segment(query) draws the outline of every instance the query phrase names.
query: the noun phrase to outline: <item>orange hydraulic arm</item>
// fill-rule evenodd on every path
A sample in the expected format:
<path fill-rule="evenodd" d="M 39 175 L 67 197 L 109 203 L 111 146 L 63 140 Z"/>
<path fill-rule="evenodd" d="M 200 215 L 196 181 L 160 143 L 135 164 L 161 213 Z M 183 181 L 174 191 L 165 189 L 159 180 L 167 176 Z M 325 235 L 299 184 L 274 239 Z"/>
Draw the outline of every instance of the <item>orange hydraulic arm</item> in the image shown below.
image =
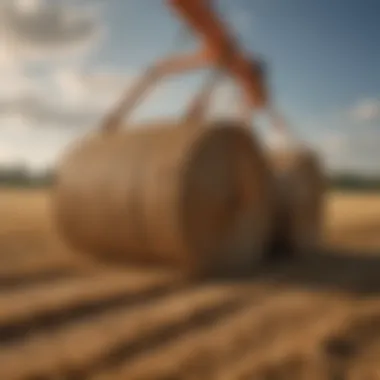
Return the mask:
<path fill-rule="evenodd" d="M 210 4 L 210 0 L 167 0 L 167 4 L 199 35 L 203 43 L 202 49 L 199 54 L 203 55 L 205 61 L 210 65 L 218 65 L 224 53 L 228 52 L 229 56 L 227 60 L 222 65 L 226 70 L 238 83 L 242 87 L 246 99 L 252 108 L 261 108 L 266 107 L 268 100 L 268 96 L 264 77 L 263 68 L 261 63 L 245 55 L 243 51 L 238 44 L 228 32 L 227 26 L 222 22 L 212 9 Z"/>
<path fill-rule="evenodd" d="M 263 63 L 256 59 L 247 56 L 241 48 L 238 43 L 228 31 L 228 27 L 223 22 L 212 8 L 211 4 L 211 0 L 166 0 L 167 4 L 186 22 L 188 26 L 198 34 L 202 41 L 202 49 L 193 57 L 197 57 L 199 66 L 200 62 L 210 65 L 219 65 L 224 54 L 228 53 L 228 59 L 221 63 L 223 67 L 235 80 L 243 90 L 244 99 L 244 103 L 247 110 L 255 108 L 266 108 L 270 117 L 271 117 L 273 126 L 279 131 L 285 132 L 288 127 L 285 121 L 272 107 L 268 92 Z M 181 69 L 178 65 L 176 69 Z"/>
<path fill-rule="evenodd" d="M 202 68 L 220 66 L 236 81 L 243 91 L 243 102 L 246 112 L 255 108 L 267 108 L 269 103 L 262 63 L 246 56 L 235 40 L 228 32 L 228 28 L 213 10 L 210 4 L 210 0 L 165 0 L 167 5 L 179 16 L 183 19 L 188 26 L 198 34 L 202 42 L 201 49 L 194 53 L 170 57 L 157 63 L 150 68 L 142 79 L 138 81 L 130 93 L 123 99 L 119 105 L 107 118 L 104 125 L 105 130 L 112 130 L 119 120 L 135 106 L 148 88 L 164 76 Z"/>

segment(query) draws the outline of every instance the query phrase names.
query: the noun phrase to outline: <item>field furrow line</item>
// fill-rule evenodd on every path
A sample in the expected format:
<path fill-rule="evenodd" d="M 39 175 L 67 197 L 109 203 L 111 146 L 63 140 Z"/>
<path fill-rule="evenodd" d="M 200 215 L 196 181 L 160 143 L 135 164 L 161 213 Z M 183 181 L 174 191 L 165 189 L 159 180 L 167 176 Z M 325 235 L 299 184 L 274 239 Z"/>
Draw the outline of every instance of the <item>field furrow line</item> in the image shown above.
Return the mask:
<path fill-rule="evenodd" d="M 39 330 L 53 327 L 58 324 L 83 319 L 93 314 L 127 306 L 137 302 L 145 302 L 166 292 L 178 290 L 181 285 L 175 277 L 160 275 L 135 275 L 131 273 L 112 273 L 101 273 L 55 282 L 51 286 L 45 285 L 39 285 L 20 290 L 0 293 L 0 343 L 5 344 L 25 337 Z"/>
<path fill-rule="evenodd" d="M 192 331 L 165 346 L 161 346 L 153 351 L 147 351 L 131 362 L 125 361 L 122 366 L 111 371 L 116 379 L 126 378 L 131 379 L 143 379 L 185 378 L 190 375 L 194 378 L 212 379 L 219 367 L 224 364 L 228 366 L 254 344 L 255 340 L 265 340 L 267 335 L 277 330 L 276 324 L 284 326 L 291 320 L 301 321 L 306 315 L 326 311 L 326 299 L 315 297 L 311 300 L 308 293 L 301 294 L 291 290 L 271 294 L 267 295 L 257 302 L 252 301 L 246 304 L 245 308 L 226 318 L 215 321 L 213 326 Z"/>
<path fill-rule="evenodd" d="M 185 289 L 146 304 L 107 313 L 49 330 L 45 334 L 41 333 L 27 340 L 3 347 L 0 353 L 0 377 L 8 380 L 25 379 L 34 376 L 51 376 L 64 373 L 86 373 L 98 363 L 118 361 L 118 356 L 130 357 L 166 340 L 176 338 L 185 331 L 193 328 L 197 325 L 208 324 L 222 315 L 232 312 L 241 306 L 245 298 L 244 292 L 239 292 L 234 286 L 211 285 L 207 286 L 203 285 L 189 289 Z"/>

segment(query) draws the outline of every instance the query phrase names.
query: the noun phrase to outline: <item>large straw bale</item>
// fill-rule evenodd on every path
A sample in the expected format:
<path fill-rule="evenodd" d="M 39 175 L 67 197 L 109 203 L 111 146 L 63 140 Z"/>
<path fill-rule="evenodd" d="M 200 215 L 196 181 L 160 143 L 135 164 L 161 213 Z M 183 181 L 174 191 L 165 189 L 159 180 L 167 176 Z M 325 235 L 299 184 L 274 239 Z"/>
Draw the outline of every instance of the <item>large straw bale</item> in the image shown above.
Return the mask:
<path fill-rule="evenodd" d="M 235 121 L 221 121 L 202 126 L 163 122 L 108 134 L 96 134 L 86 137 L 69 150 L 61 162 L 58 172 L 54 197 L 55 211 L 58 229 L 69 244 L 95 258 L 120 264 L 162 265 L 180 268 L 184 271 L 197 272 L 239 271 L 251 267 L 262 255 L 269 241 L 273 214 L 273 201 L 271 197 L 271 176 L 262 152 L 253 135 Z"/>
<path fill-rule="evenodd" d="M 273 233 L 273 245 L 278 254 L 282 255 L 287 253 L 308 254 L 314 252 L 320 248 L 323 223 L 325 180 L 321 164 L 315 152 L 306 148 L 298 147 L 294 149 L 285 149 L 274 151 L 269 154 L 277 186 L 275 229 Z"/>

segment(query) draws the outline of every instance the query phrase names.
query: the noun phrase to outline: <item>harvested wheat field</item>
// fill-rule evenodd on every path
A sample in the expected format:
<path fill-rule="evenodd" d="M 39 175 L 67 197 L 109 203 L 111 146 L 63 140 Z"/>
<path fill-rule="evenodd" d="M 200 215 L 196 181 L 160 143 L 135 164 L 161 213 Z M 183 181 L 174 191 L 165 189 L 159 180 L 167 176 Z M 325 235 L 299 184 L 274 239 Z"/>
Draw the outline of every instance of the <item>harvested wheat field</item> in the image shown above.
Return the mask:
<path fill-rule="evenodd" d="M 249 278 L 242 279 L 224 278 L 189 284 L 173 273 L 132 269 L 110 269 L 91 262 L 69 250 L 56 238 L 49 215 L 48 194 L 42 191 L 19 191 L 1 190 L 0 207 L 2 214 L 0 226 L 0 379 L 8 380 L 19 379 L 142 379 L 227 379 L 290 379 L 380 379 L 380 195 L 346 195 L 334 193 L 330 195 L 325 235 L 325 252 L 293 262 L 278 261 L 264 266 Z"/>

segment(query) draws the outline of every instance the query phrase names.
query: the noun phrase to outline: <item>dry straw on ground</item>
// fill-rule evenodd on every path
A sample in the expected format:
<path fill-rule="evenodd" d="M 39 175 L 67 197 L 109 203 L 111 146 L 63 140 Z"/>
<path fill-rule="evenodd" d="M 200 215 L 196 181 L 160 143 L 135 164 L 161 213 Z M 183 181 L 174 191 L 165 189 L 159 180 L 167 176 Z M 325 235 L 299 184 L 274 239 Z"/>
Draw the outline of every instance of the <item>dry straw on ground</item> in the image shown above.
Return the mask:
<path fill-rule="evenodd" d="M 325 224 L 325 248 L 356 247 L 351 252 L 319 253 L 314 256 L 264 268 L 249 279 L 184 283 L 170 274 L 145 270 L 139 272 L 132 268 L 89 271 L 87 265 L 77 268 L 80 257 L 65 247 L 54 232 L 49 206 L 49 191 L 1 191 L 0 250 L 1 287 L 0 298 L 1 322 L 0 379 L 54 378 L 119 379 L 237 379 L 257 378 L 286 379 L 363 379 L 369 376 L 375 378 L 379 370 L 380 312 L 380 259 L 380 196 L 329 194 Z M 56 268 L 67 269 L 68 273 L 58 276 Z M 367 257 L 367 248 L 371 248 L 375 257 Z M 6 282 L 10 275 L 18 281 Z M 50 278 L 41 275 L 50 271 Z"/>

